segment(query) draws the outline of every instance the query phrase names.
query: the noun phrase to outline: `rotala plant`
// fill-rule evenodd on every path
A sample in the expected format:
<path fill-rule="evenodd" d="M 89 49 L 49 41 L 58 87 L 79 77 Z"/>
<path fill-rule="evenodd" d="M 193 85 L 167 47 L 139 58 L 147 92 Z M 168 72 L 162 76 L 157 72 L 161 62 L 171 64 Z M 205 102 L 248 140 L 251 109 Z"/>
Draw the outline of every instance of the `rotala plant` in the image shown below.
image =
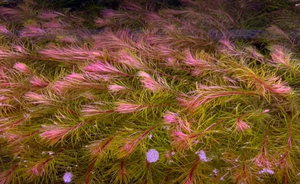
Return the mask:
<path fill-rule="evenodd" d="M 182 0 L 180 7 L 159 1 L 121 1 L 118 8 L 110 9 L 96 3 L 88 3 L 76 12 L 65 8 L 54 8 L 49 2 L 28 0 L 15 4 L 3 3 L 0 7 L 0 184 L 24 184 L 28 183 L 45 184 L 67 183 L 102 184 L 116 183 L 133 184 L 193 184 L 230 183 L 245 184 L 268 183 L 300 183 L 300 136 L 300 97 L 299 34 L 295 34 L 294 18 L 300 14 L 291 4 L 280 1 L 203 1 Z M 230 34 L 230 30 L 242 30 L 252 28 L 264 30 L 259 36 L 249 39 Z M 269 21 L 261 25 L 257 16 Z M 292 9 L 279 15 L 280 8 Z"/>

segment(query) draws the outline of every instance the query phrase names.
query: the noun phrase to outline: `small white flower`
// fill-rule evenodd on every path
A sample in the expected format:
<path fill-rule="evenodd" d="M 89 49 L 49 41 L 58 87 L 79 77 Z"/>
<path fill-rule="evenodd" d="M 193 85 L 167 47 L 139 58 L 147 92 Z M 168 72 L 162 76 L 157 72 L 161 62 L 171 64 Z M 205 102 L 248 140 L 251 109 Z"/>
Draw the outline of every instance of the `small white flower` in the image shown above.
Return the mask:
<path fill-rule="evenodd" d="M 159 152 L 157 150 L 153 149 L 149 149 L 147 153 L 146 154 L 147 161 L 150 163 L 152 163 L 156 162 L 159 158 Z"/>
<path fill-rule="evenodd" d="M 222 177 L 219 179 L 222 181 L 224 181 L 224 178 Z"/>
<path fill-rule="evenodd" d="M 169 130 L 171 128 L 168 126 L 163 126 L 164 129 Z"/>
<path fill-rule="evenodd" d="M 171 152 L 171 155 L 175 155 L 175 152 Z"/>
<path fill-rule="evenodd" d="M 218 174 L 218 170 L 216 169 L 214 169 L 213 172 L 216 176 Z"/>
<path fill-rule="evenodd" d="M 203 150 L 200 151 L 195 154 L 199 154 L 198 155 L 201 161 L 206 162 L 208 161 L 205 153 Z"/>
<path fill-rule="evenodd" d="M 152 139 L 153 135 L 151 134 L 147 137 L 150 139 Z"/>
<path fill-rule="evenodd" d="M 53 155 L 55 153 L 52 151 L 47 152 L 50 154 L 48 155 Z"/>
<path fill-rule="evenodd" d="M 72 173 L 68 172 L 66 172 L 63 177 L 64 183 L 70 183 L 72 181 L 72 177 L 73 177 Z"/>

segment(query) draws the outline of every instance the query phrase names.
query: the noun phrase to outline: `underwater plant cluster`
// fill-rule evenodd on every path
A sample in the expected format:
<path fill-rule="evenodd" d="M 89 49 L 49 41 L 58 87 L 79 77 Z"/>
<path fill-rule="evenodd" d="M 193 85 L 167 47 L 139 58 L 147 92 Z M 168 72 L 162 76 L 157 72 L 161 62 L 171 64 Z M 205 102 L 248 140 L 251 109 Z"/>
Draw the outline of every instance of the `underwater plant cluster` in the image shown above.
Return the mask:
<path fill-rule="evenodd" d="M 18 2 L 0 2 L 0 184 L 55 184 L 64 183 L 107 184 L 113 183 L 132 184 L 193 184 L 230 183 L 245 184 L 268 183 L 300 183 L 300 66 L 299 62 L 300 36 L 299 6 L 294 2 L 278 0 L 181 0 L 176 3 L 169 1 L 118 1 L 114 4 L 102 1 L 85 2 L 76 8 L 40 0 L 26 0 Z"/>

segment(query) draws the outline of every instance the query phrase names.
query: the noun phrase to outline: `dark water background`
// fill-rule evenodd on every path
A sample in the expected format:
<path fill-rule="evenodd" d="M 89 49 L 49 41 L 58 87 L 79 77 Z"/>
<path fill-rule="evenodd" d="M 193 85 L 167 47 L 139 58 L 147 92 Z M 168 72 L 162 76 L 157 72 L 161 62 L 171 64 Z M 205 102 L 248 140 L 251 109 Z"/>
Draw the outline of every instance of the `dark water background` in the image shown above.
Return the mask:
<path fill-rule="evenodd" d="M 43 4 L 45 4 L 50 7 L 59 8 L 70 8 L 72 12 L 73 11 L 84 9 L 89 6 L 91 6 L 91 5 L 105 8 L 118 9 L 121 2 L 121 0 L 37 0 L 39 1 Z M 149 2 L 160 4 L 164 4 L 171 7 L 178 7 L 182 6 L 182 3 L 177 0 L 150 0 Z M 24 2 L 21 0 L 4 0 L 4 6 L 15 6 L 19 3 Z"/>
<path fill-rule="evenodd" d="M 274 14 L 274 12 L 279 12 L 276 14 L 290 14 L 288 13 L 299 14 L 299 20 L 300 18 L 300 3 L 298 8 L 294 6 L 300 2 L 300 0 L 253 0 L 252 3 L 245 12 L 243 20 L 247 20 L 247 16 L 253 19 L 258 16 L 255 21 L 251 22 L 251 26 L 246 23 L 241 27 L 227 30 L 228 37 L 230 37 L 235 40 L 250 41 L 261 51 L 265 50 L 266 43 L 262 43 L 261 41 L 255 42 L 256 39 L 267 33 L 267 26 L 272 25 L 277 18 L 272 16 L 268 16 L 268 14 Z M 122 7 L 122 3 L 127 0 L 32 0 L 39 4 L 41 8 L 57 10 L 61 10 L 64 9 L 75 13 L 85 11 L 91 18 L 100 16 L 101 9 L 112 9 L 117 10 Z M 136 2 L 155 4 L 158 9 L 162 8 L 181 9 L 184 5 L 178 0 L 139 0 Z M 23 2 L 23 0 L 0 0 L 0 6 L 14 7 Z M 212 38 L 216 41 L 220 40 L 224 36 L 224 32 L 220 32 L 219 30 L 210 30 L 209 33 Z M 300 29 L 290 29 L 288 30 L 284 30 L 296 40 L 298 43 L 300 39 Z M 236 0 L 220 0 L 221 2 L 225 2 L 235 6 L 242 1 Z M 98 32 L 100 29 L 92 30 L 95 28 L 91 28 L 91 32 Z M 209 0 L 206 2 L 210 3 Z"/>

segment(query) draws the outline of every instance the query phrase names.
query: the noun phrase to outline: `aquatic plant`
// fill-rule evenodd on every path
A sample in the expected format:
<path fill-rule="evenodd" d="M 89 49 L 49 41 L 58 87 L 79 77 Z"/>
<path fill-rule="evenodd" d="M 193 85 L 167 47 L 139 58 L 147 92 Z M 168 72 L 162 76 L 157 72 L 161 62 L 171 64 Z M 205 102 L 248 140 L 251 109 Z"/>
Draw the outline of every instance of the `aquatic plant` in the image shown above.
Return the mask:
<path fill-rule="evenodd" d="M 64 8 L 51 9 L 47 4 L 32 0 L 28 0 L 15 6 L 1 5 L 0 12 L 0 184 L 19 183 L 146 183 L 150 184 L 165 183 L 296 183 L 300 181 L 299 148 L 300 113 L 299 80 L 300 73 L 299 58 L 299 35 L 292 34 L 287 22 L 276 21 L 259 28 L 258 16 L 268 16 L 262 7 L 271 7 L 265 11 L 287 8 L 293 4 L 280 1 L 247 1 L 203 1 L 181 0 L 181 7 L 166 3 L 141 1 L 122 1 L 117 9 L 104 8 L 95 4 L 89 4 L 81 10 L 71 11 Z M 251 27 L 265 30 L 256 37 L 240 35 L 235 30 L 247 29 Z M 295 10 L 286 15 L 276 15 L 285 21 L 299 13 Z M 258 43 L 267 44 L 264 48 L 259 48 Z M 261 14 L 252 11 L 260 10 Z"/>

